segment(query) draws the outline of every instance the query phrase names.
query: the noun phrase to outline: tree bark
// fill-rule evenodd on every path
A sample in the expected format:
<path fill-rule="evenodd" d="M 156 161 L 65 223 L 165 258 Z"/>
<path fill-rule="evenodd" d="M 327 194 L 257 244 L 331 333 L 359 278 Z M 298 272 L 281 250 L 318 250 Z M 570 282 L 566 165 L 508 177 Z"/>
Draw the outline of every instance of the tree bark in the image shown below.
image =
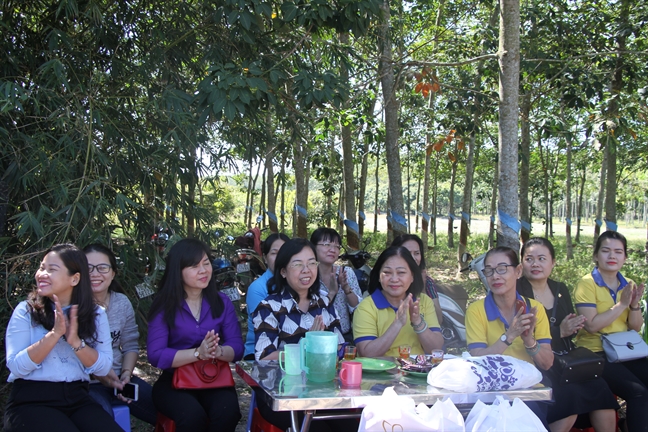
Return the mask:
<path fill-rule="evenodd" d="M 500 68 L 499 81 L 499 181 L 498 216 L 499 216 L 497 246 L 507 246 L 517 251 L 519 249 L 518 226 L 518 139 L 518 108 L 520 55 L 519 48 L 520 7 L 519 0 L 501 0 L 499 43 L 499 64 Z"/>
<path fill-rule="evenodd" d="M 295 207 L 293 210 L 294 217 L 293 228 L 293 237 L 307 238 L 307 198 L 308 196 L 306 171 L 304 163 L 305 151 L 305 145 L 301 139 L 295 139 L 293 146 L 295 182 L 296 193 L 295 202 Z"/>
<path fill-rule="evenodd" d="M 276 212 L 276 201 L 274 177 L 273 162 L 275 151 L 274 143 L 269 143 L 267 149 L 265 161 L 266 179 L 266 195 L 268 219 L 270 231 L 274 233 L 278 232 L 278 220 Z"/>
<path fill-rule="evenodd" d="M 529 172 L 530 150 L 530 123 L 529 118 L 531 107 L 531 93 L 527 92 L 522 98 L 521 115 L 521 167 L 519 177 L 519 187 L 520 193 L 519 200 L 520 206 L 519 210 L 521 225 L 521 238 L 522 242 L 526 242 L 530 236 L 530 225 L 531 221 L 529 203 Z M 528 227 L 524 225 L 529 223 Z"/>
<path fill-rule="evenodd" d="M 581 171 L 579 193 L 577 209 L 577 230 L 575 238 L 575 242 L 578 243 L 580 242 L 581 225 L 583 210 L 583 201 L 584 191 L 586 179 L 586 166 L 583 166 Z"/>
<path fill-rule="evenodd" d="M 476 110 L 474 123 L 475 128 L 471 133 L 468 145 L 466 163 L 466 175 L 463 193 L 461 224 L 459 240 L 459 246 L 457 252 L 458 274 L 463 267 L 461 260 L 462 253 L 466 252 L 469 233 L 469 226 L 471 214 L 472 194 L 475 160 L 475 148 L 477 121 L 478 114 Z"/>
<path fill-rule="evenodd" d="M 566 143 L 567 147 L 566 152 L 566 175 L 565 206 L 566 250 L 567 260 L 571 260 L 574 258 L 572 238 L 572 200 L 571 193 L 572 181 L 571 177 L 572 153 L 572 138 L 569 131 L 566 135 Z M 563 119 L 563 124 L 565 124 L 564 107 L 561 107 L 561 115 Z"/>
<path fill-rule="evenodd" d="M 378 217 L 379 208 L 378 204 L 379 190 L 379 169 L 380 165 L 379 161 L 380 153 L 380 144 L 381 143 L 377 142 L 376 158 L 375 177 L 375 185 L 374 208 L 374 225 L 373 234 L 377 233 Z"/>
<path fill-rule="evenodd" d="M 390 30 L 390 7 L 389 0 L 383 0 L 381 6 L 382 14 L 382 20 L 378 27 L 379 37 L 379 48 L 380 56 L 378 68 L 383 93 L 385 120 L 385 137 L 386 157 L 389 181 L 389 190 L 390 194 L 389 207 L 391 219 L 390 224 L 393 237 L 406 233 L 407 229 L 405 221 L 399 149 L 398 147 L 399 131 L 398 119 L 399 103 L 396 97 L 396 86 L 394 70 L 392 62 L 392 48 Z"/>
<path fill-rule="evenodd" d="M 341 132 L 343 156 L 344 193 L 345 197 L 345 214 L 346 218 L 349 222 L 346 232 L 347 244 L 351 249 L 359 249 L 359 232 L 357 222 L 355 198 L 354 156 L 351 135 L 351 128 L 345 118 L 341 118 L 340 126 Z M 340 70 L 340 74 L 342 82 L 348 82 L 349 78 L 349 74 L 345 63 L 341 61 Z M 341 43 L 348 44 L 349 37 L 348 33 L 340 33 L 339 38 Z M 345 112 L 349 105 L 348 100 L 344 100 L 342 104 L 343 111 Z"/>
<path fill-rule="evenodd" d="M 448 220 L 448 232 L 447 230 L 448 237 L 447 244 L 450 249 L 454 248 L 454 240 L 453 236 L 454 218 L 453 220 L 454 212 L 454 191 L 456 180 L 456 175 L 458 163 L 455 158 L 455 162 L 452 162 L 451 176 L 450 183 L 449 197 Z"/>
<path fill-rule="evenodd" d="M 604 148 L 601 164 L 599 184 L 599 191 L 597 199 L 597 204 L 595 220 L 594 233 L 594 237 L 593 244 L 595 244 L 601 231 L 603 209 L 606 186 L 608 158 L 608 153 Z"/>
<path fill-rule="evenodd" d="M 494 168 L 494 176 L 492 190 L 490 212 L 490 222 L 488 240 L 489 249 L 495 247 L 495 232 L 496 228 L 495 225 L 495 221 L 497 209 L 498 193 L 499 171 L 497 165 Z"/>

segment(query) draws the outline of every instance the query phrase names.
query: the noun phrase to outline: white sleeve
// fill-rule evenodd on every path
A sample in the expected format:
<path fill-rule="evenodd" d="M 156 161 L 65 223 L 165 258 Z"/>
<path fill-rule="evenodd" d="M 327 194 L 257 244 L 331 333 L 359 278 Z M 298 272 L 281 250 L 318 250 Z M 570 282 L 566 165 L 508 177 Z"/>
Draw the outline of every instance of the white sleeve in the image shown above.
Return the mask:
<path fill-rule="evenodd" d="M 6 330 L 5 344 L 6 346 L 6 362 L 7 366 L 13 375 L 17 378 L 24 378 L 30 375 L 33 371 L 42 367 L 42 364 L 37 364 L 30 359 L 27 348 L 32 345 L 31 336 L 32 327 L 31 316 L 28 311 L 27 304 L 24 300 L 16 308 L 12 314 Z"/>
<path fill-rule="evenodd" d="M 96 325 L 97 329 L 97 341 L 94 347 L 98 353 L 98 357 L 95 363 L 89 367 L 84 368 L 84 372 L 88 374 L 93 374 L 99 376 L 106 376 L 112 368 L 113 359 L 112 344 L 112 339 L 110 335 L 110 330 L 107 317 L 103 308 L 97 307 Z"/>

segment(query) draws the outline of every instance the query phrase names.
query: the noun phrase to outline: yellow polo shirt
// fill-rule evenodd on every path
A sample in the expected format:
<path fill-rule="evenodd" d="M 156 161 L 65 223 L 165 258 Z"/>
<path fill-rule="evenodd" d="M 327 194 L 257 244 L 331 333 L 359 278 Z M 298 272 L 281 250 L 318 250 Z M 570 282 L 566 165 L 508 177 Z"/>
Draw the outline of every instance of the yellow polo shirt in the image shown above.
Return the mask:
<path fill-rule="evenodd" d="M 576 308 L 583 308 L 587 307 L 596 308 L 597 314 L 607 311 L 615 305 L 620 299 L 622 290 L 632 282 L 624 278 L 620 272 L 616 273 L 620 284 L 618 290 L 615 292 L 608 287 L 605 283 L 597 268 L 577 282 L 574 292 L 574 301 Z M 628 319 L 629 310 L 627 307 L 616 320 L 595 334 L 587 332 L 584 328 L 579 331 L 575 339 L 576 346 L 585 347 L 595 352 L 599 352 L 603 351 L 602 344 L 600 338 L 600 333 L 613 333 L 627 331 L 628 327 L 627 323 Z"/>
<path fill-rule="evenodd" d="M 376 290 L 373 294 L 362 301 L 354 312 L 353 325 L 354 342 L 358 344 L 359 342 L 376 339 L 384 334 L 395 319 L 397 309 L 392 306 L 384 296 L 382 290 Z M 407 318 L 407 324 L 403 327 L 385 355 L 396 357 L 400 356 L 398 350 L 399 345 L 411 345 L 411 354 L 425 354 L 420 342 L 410 323 L 409 312 Z M 419 307 L 421 317 L 426 321 L 430 331 L 440 332 L 440 328 L 432 300 L 426 294 L 420 294 Z"/>
<path fill-rule="evenodd" d="M 468 349 L 485 348 L 497 342 L 507 329 L 509 325 L 497 307 L 490 292 L 486 298 L 472 303 L 466 311 L 466 328 Z M 532 307 L 537 307 L 537 320 L 533 335 L 539 344 L 551 344 L 550 328 L 544 307 L 534 299 L 529 299 Z M 519 336 L 502 354 L 509 355 L 518 359 L 533 363 L 533 359 L 526 351 L 522 340 Z M 520 295 L 516 293 L 517 298 L 524 299 Z"/>

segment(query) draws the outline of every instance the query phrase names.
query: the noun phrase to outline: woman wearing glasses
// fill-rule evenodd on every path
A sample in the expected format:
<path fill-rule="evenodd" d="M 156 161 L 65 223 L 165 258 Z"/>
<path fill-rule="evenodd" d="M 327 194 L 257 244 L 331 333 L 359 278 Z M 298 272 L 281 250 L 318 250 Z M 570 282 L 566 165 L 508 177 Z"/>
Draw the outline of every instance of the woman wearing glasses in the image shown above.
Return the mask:
<path fill-rule="evenodd" d="M 328 297 L 320 295 L 320 286 L 315 249 L 308 240 L 298 238 L 287 241 L 281 248 L 275 261 L 275 271 L 273 276 L 268 282 L 268 289 L 271 294 L 259 304 L 254 313 L 253 319 L 255 330 L 255 359 L 274 360 L 278 359 L 278 353 L 285 344 L 297 343 L 309 330 L 329 330 L 337 333 L 341 344 L 344 342 L 335 309 Z"/>
<path fill-rule="evenodd" d="M 318 275 L 318 263 L 313 245 L 306 239 L 297 238 L 286 241 L 276 256 L 274 276 L 268 281 L 269 296 L 259 304 L 254 313 L 253 320 L 255 327 L 255 355 L 257 360 L 277 360 L 279 352 L 285 344 L 296 344 L 309 331 L 332 331 L 337 334 L 340 345 L 344 342 L 333 305 L 326 296 L 320 296 L 320 283 Z M 261 392 L 257 392 L 256 404 L 263 418 L 283 430 L 289 429 L 291 422 L 289 412 L 274 412 L 260 396 Z M 357 429 L 357 421 L 330 420 L 312 422 L 311 431 L 336 431 Z"/>
<path fill-rule="evenodd" d="M 399 356 L 399 345 L 409 345 L 412 354 L 431 353 L 434 349 L 443 349 L 443 340 L 432 300 L 426 295 L 422 295 L 423 283 L 421 271 L 408 249 L 401 247 L 390 247 L 380 254 L 370 275 L 369 295 L 360 305 L 355 313 L 353 327 L 354 336 L 359 355 L 364 357 Z"/>
<path fill-rule="evenodd" d="M 355 274 L 351 268 L 334 265 L 338 258 L 341 247 L 341 238 L 336 230 L 329 228 L 318 228 L 312 234 L 310 240 L 316 250 L 316 257 L 319 262 L 320 287 L 322 292 L 328 296 L 329 301 L 333 303 L 340 322 L 341 330 L 346 341 L 350 342 L 353 338 L 351 327 L 351 316 L 362 299 L 362 294 Z"/>
<path fill-rule="evenodd" d="M 106 377 L 96 377 L 99 381 L 90 384 L 90 394 L 108 413 L 113 414 L 112 406 L 129 403 L 130 413 L 136 417 L 150 424 L 156 424 L 156 411 L 152 401 L 152 386 L 145 381 L 133 374 L 139 353 L 139 334 L 133 308 L 116 277 L 117 264 L 115 256 L 111 250 L 99 244 L 91 244 L 83 249 L 89 262 L 90 280 L 95 303 L 104 308 L 109 322 L 113 355 L 112 369 Z M 139 396 L 137 401 L 130 401 L 114 395 L 114 388 L 120 389 L 129 382 L 138 385 Z"/>
<path fill-rule="evenodd" d="M 574 347 L 572 337 L 584 326 L 585 316 L 575 314 L 568 288 L 565 284 L 549 278 L 556 263 L 554 247 L 550 241 L 544 238 L 531 238 L 523 246 L 521 250 L 523 277 L 517 280 L 517 290 L 519 294 L 542 303 L 546 313 L 550 317 L 551 345 L 554 352 L 570 350 Z M 553 395 L 555 402 L 549 409 L 547 419 L 551 432 L 570 431 L 579 414 L 588 414 L 589 420 L 597 432 L 616 430 L 615 410 L 618 406 L 616 399 L 603 379 L 598 378 L 578 383 L 559 384 L 551 369 L 548 374 L 552 381 Z"/>
<path fill-rule="evenodd" d="M 468 349 L 473 356 L 505 354 L 535 364 L 538 369 L 547 370 L 552 366 L 554 357 L 551 347 L 551 337 L 548 320 L 544 308 L 535 300 L 528 299 L 529 303 L 516 292 L 516 283 L 522 272 L 517 253 L 512 249 L 505 247 L 498 247 L 487 251 L 483 273 L 487 280 L 490 290 L 485 299 L 479 300 L 469 306 L 466 313 L 466 322 Z M 546 426 L 547 405 L 542 403 L 526 403 Z M 519 305 L 518 299 L 524 304 Z"/>

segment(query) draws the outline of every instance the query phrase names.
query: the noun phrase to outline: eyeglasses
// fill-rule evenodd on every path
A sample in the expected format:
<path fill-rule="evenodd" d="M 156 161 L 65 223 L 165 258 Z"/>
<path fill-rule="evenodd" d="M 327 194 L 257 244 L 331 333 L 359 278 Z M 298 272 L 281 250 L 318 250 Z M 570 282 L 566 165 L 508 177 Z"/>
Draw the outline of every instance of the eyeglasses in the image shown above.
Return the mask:
<path fill-rule="evenodd" d="M 327 249 L 334 248 L 338 250 L 341 250 L 341 245 L 333 243 L 318 243 L 317 246 L 321 246 Z"/>
<path fill-rule="evenodd" d="M 88 265 L 90 275 L 95 269 L 96 269 L 98 273 L 104 274 L 108 273 L 111 269 L 111 265 L 107 264 L 92 265 Z"/>
<path fill-rule="evenodd" d="M 311 270 L 313 270 L 317 268 L 320 262 L 314 261 L 310 262 L 306 264 L 300 262 L 296 262 L 288 265 L 287 267 L 292 270 L 292 269 L 297 270 L 300 272 L 304 270 L 305 267 L 307 267 Z"/>
<path fill-rule="evenodd" d="M 515 265 L 509 264 L 500 264 L 495 268 L 485 267 L 482 271 L 485 277 L 491 277 L 496 271 L 496 273 L 501 275 L 505 274 L 508 270 L 508 267 L 516 267 Z"/>

